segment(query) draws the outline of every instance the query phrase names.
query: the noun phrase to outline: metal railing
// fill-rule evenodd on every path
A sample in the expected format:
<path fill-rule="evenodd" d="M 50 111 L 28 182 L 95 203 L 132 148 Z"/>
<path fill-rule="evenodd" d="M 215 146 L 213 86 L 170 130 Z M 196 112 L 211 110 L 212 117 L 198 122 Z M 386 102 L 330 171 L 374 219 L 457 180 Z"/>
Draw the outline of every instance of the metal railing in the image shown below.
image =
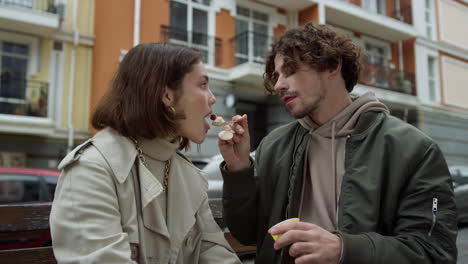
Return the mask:
<path fill-rule="evenodd" d="M 369 86 L 385 89 L 402 93 L 413 95 L 415 95 L 415 77 L 414 73 L 406 72 L 379 65 L 367 63 L 364 63 L 359 80 L 359 83 Z"/>
<path fill-rule="evenodd" d="M 15 7 L 30 9 L 44 12 L 57 14 L 58 12 L 58 6 L 56 5 L 54 0 L 0 0 L 0 5 Z"/>
<path fill-rule="evenodd" d="M 198 32 L 194 32 L 179 28 L 162 25 L 161 30 L 162 41 L 177 44 L 194 48 L 198 50 L 202 53 L 204 57 L 203 59 L 205 63 L 212 65 L 221 65 L 221 53 L 222 43 L 220 38 L 202 33 Z"/>
<path fill-rule="evenodd" d="M 13 78 L 2 76 L 0 79 L 0 114 L 18 115 L 40 117 L 47 117 L 48 111 L 48 100 L 49 86 L 47 82 L 17 78 Z"/>
<path fill-rule="evenodd" d="M 273 37 L 269 35 L 260 32 L 250 31 L 245 31 L 233 37 L 230 41 L 235 50 L 235 64 L 237 65 L 249 62 L 264 63 L 266 55 L 270 48 L 271 44 L 273 41 Z"/>

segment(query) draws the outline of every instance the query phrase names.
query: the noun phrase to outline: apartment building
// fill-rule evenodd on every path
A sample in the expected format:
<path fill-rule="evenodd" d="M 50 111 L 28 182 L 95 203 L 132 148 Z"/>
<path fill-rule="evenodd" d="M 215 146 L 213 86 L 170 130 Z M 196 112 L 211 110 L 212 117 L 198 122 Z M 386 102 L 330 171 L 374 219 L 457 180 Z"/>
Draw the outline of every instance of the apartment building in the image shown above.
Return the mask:
<path fill-rule="evenodd" d="M 90 104 L 92 49 L 94 42 L 94 0 L 0 0 L 0 167 L 13 166 L 47 168 L 55 168 L 70 148 L 90 136 L 88 120 Z"/>
<path fill-rule="evenodd" d="M 210 77 L 210 86 L 218 100 L 214 107 L 214 112 L 228 118 L 236 113 L 249 115 L 252 143 L 254 150 L 262 137 L 272 129 L 293 120 L 276 97 L 265 96 L 263 86 L 264 56 L 273 40 L 288 28 L 304 24 L 310 21 L 322 24 L 330 24 L 348 35 L 366 51 L 363 71 L 354 93 L 359 94 L 371 91 L 387 104 L 393 114 L 421 129 L 436 140 L 444 152 L 450 164 L 468 164 L 468 134 L 464 132 L 468 127 L 468 92 L 464 87 L 468 81 L 468 31 L 459 22 L 468 20 L 468 1 L 456 0 L 284 0 L 123 0 L 116 4 L 112 1 L 96 1 L 95 33 L 96 37 L 93 58 L 93 88 L 91 98 L 92 109 L 107 88 L 119 61 L 132 46 L 145 42 L 169 42 L 195 47 L 202 51 Z M 196 158 L 209 157 L 217 153 L 216 140 L 218 129 L 212 128 L 200 153 L 194 147 L 187 155 Z"/>

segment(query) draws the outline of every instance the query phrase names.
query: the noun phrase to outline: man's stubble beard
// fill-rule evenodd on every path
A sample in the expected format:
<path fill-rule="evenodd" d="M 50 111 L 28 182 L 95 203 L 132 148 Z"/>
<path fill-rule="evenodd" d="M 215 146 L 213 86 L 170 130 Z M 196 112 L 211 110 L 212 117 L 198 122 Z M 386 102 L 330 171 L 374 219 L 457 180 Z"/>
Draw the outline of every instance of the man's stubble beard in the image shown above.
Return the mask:
<path fill-rule="evenodd" d="M 301 112 L 295 113 L 291 112 L 291 110 L 288 110 L 295 119 L 300 119 L 305 117 L 306 116 L 313 116 L 315 111 L 317 111 L 326 97 L 326 89 L 322 86 L 320 86 L 320 92 L 317 98 L 312 102 L 304 106 L 305 107 L 299 111 Z"/>

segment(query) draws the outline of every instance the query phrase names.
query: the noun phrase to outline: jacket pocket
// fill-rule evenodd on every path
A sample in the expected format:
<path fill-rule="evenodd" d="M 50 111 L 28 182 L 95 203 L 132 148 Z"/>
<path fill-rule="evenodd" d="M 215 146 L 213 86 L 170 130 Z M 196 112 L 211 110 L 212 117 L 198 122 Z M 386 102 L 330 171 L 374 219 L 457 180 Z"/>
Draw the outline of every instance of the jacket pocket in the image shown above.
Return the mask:
<path fill-rule="evenodd" d="M 437 197 L 433 197 L 432 202 L 432 223 L 430 229 L 428 233 L 428 236 L 431 237 L 432 233 L 437 222 L 437 217 L 438 203 L 438 199 Z"/>

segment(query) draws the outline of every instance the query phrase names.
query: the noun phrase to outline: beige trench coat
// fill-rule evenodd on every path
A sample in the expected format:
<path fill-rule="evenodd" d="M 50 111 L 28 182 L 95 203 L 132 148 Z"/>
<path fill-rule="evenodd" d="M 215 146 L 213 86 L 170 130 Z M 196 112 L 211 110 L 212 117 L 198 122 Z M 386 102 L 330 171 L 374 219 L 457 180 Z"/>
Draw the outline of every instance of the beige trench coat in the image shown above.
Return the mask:
<path fill-rule="evenodd" d="M 59 263 L 135 263 L 135 259 L 140 263 L 241 263 L 225 239 L 223 233 L 214 220 L 209 207 L 206 191 L 208 187 L 207 179 L 200 175 L 199 170 L 178 153 L 174 153 L 171 158 L 170 189 L 168 195 L 167 217 L 168 225 L 162 215 L 158 204 L 154 201 L 158 195 L 164 194 L 162 186 L 155 176 L 139 161 L 134 144 L 129 139 L 118 134 L 114 129 L 106 128 L 68 154 L 58 167 L 63 170 L 57 186 L 50 217 L 50 224 L 54 253 Z"/>

